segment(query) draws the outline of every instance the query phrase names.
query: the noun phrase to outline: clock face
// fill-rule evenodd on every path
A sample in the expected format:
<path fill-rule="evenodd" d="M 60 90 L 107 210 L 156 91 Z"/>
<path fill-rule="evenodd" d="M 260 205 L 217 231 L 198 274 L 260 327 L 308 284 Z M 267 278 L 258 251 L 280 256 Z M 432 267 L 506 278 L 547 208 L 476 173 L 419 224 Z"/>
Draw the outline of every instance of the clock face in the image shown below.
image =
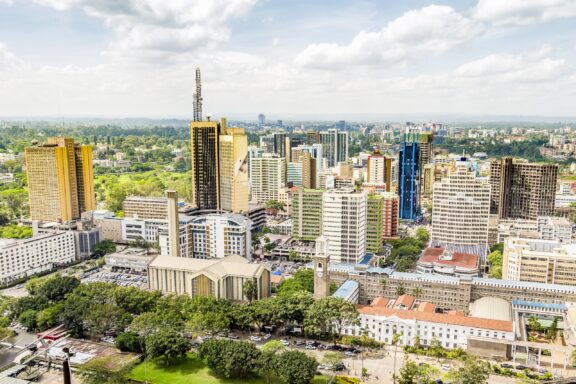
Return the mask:
<path fill-rule="evenodd" d="M 318 271 L 317 274 L 317 275 L 320 279 L 323 275 L 323 272 L 322 271 Z"/>

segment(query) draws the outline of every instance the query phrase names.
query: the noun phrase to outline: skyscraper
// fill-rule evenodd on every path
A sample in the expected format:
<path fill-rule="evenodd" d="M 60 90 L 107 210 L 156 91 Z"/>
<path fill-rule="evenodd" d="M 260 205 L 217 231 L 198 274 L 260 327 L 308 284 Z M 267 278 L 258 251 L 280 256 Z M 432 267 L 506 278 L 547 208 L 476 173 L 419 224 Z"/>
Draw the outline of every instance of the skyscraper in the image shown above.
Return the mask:
<path fill-rule="evenodd" d="M 383 234 L 383 229 L 384 197 L 377 194 L 370 194 L 367 198 L 366 232 L 366 248 L 367 252 L 377 253 L 381 251 L 383 242 L 382 240 Z"/>
<path fill-rule="evenodd" d="M 323 197 L 323 235 L 329 240 L 329 253 L 333 261 L 341 263 L 357 263 L 365 256 L 366 248 L 366 216 L 367 194 L 365 191 L 356 192 L 352 188 L 348 189 L 335 189 L 324 192 Z"/>
<path fill-rule="evenodd" d="M 278 157 L 277 155 L 264 153 L 261 157 L 252 158 L 250 162 L 251 188 L 251 199 L 261 203 L 270 200 L 278 200 L 279 189 L 285 187 L 286 181 L 286 167 L 285 158 Z"/>
<path fill-rule="evenodd" d="M 323 206 L 323 190 L 309 189 L 300 188 L 292 194 L 292 206 L 291 210 L 292 230 L 292 237 L 303 240 L 314 240 L 322 234 Z"/>
<path fill-rule="evenodd" d="M 490 211 L 501 219 L 516 218 L 535 220 L 539 216 L 554 216 L 555 204 L 555 195 L 558 171 L 558 164 L 539 164 L 516 160 L 510 157 L 505 157 L 500 160 L 496 160 L 491 163 L 491 200 Z"/>
<path fill-rule="evenodd" d="M 274 139 L 273 144 L 273 153 L 278 155 L 280 157 L 286 158 L 286 133 L 279 133 L 277 132 L 273 134 Z"/>
<path fill-rule="evenodd" d="M 392 159 L 381 155 L 378 149 L 375 149 L 374 154 L 368 157 L 367 176 L 367 182 L 375 184 L 386 184 L 386 191 L 390 191 L 391 182 L 392 164 Z"/>
<path fill-rule="evenodd" d="M 258 116 L 258 122 L 259 126 L 264 126 L 266 122 L 266 119 L 264 114 L 260 113 Z"/>
<path fill-rule="evenodd" d="M 302 166 L 302 187 L 312 189 L 316 188 L 317 174 L 317 160 L 312 156 L 310 152 L 306 151 L 301 154 L 300 159 Z"/>
<path fill-rule="evenodd" d="M 220 123 L 213 121 L 192 121 L 190 125 L 191 155 L 192 189 L 192 205 L 202 210 L 220 210 L 219 162 L 219 137 L 221 128 Z"/>
<path fill-rule="evenodd" d="M 433 185 L 433 203 L 431 240 L 433 245 L 437 245 L 454 252 L 471 253 L 485 257 L 488 240 L 488 225 L 490 210 L 490 185 L 488 179 L 476 177 L 476 173 L 467 162 L 457 163 L 457 167 L 444 178 Z"/>
<path fill-rule="evenodd" d="M 420 216 L 420 153 L 418 139 L 418 134 L 412 133 L 405 133 L 401 150 L 399 154 L 398 194 L 399 198 L 399 218 L 407 220 L 417 220 Z"/>
<path fill-rule="evenodd" d="M 30 212 L 31 220 L 56 221 L 68 221 L 79 218 L 82 212 L 94 210 L 96 206 L 94 188 L 92 157 L 92 149 L 90 145 L 79 146 L 70 138 L 58 137 L 49 139 L 47 144 L 25 148 L 25 157 L 28 181 Z"/>
<path fill-rule="evenodd" d="M 221 128 L 223 132 L 219 137 L 219 149 L 220 201 L 220 209 L 236 213 L 242 212 L 247 213 L 248 211 L 249 189 L 248 180 L 248 155 L 247 138 L 243 128 L 230 128 L 225 125 L 225 120 L 223 120 Z"/>
<path fill-rule="evenodd" d="M 320 132 L 320 140 L 323 147 L 324 157 L 327 159 L 328 167 L 335 167 L 340 162 L 344 162 L 348 160 L 348 132 L 341 132 L 336 129 L 329 129 L 328 131 Z"/>

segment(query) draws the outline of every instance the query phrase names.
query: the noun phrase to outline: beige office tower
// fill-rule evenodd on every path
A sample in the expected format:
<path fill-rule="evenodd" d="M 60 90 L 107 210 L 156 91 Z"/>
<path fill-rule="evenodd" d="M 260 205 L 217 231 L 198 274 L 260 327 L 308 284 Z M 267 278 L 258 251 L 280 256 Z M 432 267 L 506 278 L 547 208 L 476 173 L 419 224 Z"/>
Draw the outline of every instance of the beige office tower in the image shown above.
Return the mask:
<path fill-rule="evenodd" d="M 316 165 L 316 160 L 308 151 L 303 151 L 300 158 L 302 165 L 302 188 L 309 189 L 316 189 L 317 172 Z"/>
<path fill-rule="evenodd" d="M 483 255 L 488 243 L 488 227 L 490 211 L 490 185 L 487 179 L 476 177 L 475 171 L 470 169 L 465 165 L 459 166 L 441 181 L 434 184 L 433 193 L 432 228 L 431 236 L 432 244 L 441 246 L 448 249 L 463 252 Z"/>
<path fill-rule="evenodd" d="M 223 133 L 219 138 L 219 147 L 220 199 L 220 209 L 236 213 L 244 212 L 248 212 L 249 191 L 248 176 L 248 148 L 247 137 L 243 128 L 227 128 L 224 121 L 222 127 Z"/>
<path fill-rule="evenodd" d="M 264 203 L 270 200 L 279 200 L 279 190 L 285 187 L 286 183 L 286 165 L 285 158 L 279 157 L 275 154 L 271 154 L 265 153 L 260 157 L 252 159 L 250 163 L 251 185 L 251 196 L 253 200 L 259 203 Z"/>
<path fill-rule="evenodd" d="M 92 158 L 92 150 L 90 145 L 82 146 L 76 145 L 71 138 L 57 137 L 59 138 L 50 138 L 46 144 L 25 148 L 25 157 L 28 181 L 30 213 L 31 220 L 54 221 L 68 221 L 80 218 L 82 212 L 91 211 L 96 208 L 94 189 Z"/>
<path fill-rule="evenodd" d="M 168 233 L 169 256 L 176 257 L 180 257 L 180 243 L 179 239 L 180 235 L 179 223 L 178 202 L 178 195 L 176 191 L 172 190 L 168 190 L 164 193 L 166 194 L 167 204 Z"/>
<path fill-rule="evenodd" d="M 423 180 L 423 185 L 422 192 L 424 197 L 428 197 L 431 196 L 435 178 L 435 165 L 433 164 L 425 164 L 427 165 L 424 165 L 423 173 L 424 171 Z"/>
<path fill-rule="evenodd" d="M 516 218 L 536 220 L 538 216 L 554 216 L 555 206 L 555 198 L 558 169 L 558 164 L 540 164 L 517 160 L 510 157 L 506 157 L 491 163 L 491 173 L 490 177 L 492 190 L 491 201 L 491 214 L 497 214 L 500 219 Z"/>

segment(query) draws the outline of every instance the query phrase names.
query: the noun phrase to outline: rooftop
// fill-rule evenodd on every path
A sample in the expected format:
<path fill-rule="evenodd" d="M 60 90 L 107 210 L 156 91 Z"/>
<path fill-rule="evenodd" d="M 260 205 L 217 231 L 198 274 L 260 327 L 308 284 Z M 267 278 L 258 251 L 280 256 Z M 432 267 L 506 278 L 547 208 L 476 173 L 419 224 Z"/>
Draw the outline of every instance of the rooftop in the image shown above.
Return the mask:
<path fill-rule="evenodd" d="M 156 268 L 182 271 L 192 273 L 203 271 L 209 272 L 219 277 L 235 276 L 257 277 L 265 268 L 263 265 L 251 263 L 243 257 L 239 256 L 230 256 L 218 259 L 200 259 L 180 257 L 164 256 L 157 256 L 150 265 L 149 268 Z"/>
<path fill-rule="evenodd" d="M 359 289 L 359 283 L 355 281 L 351 280 L 347 280 L 342 284 L 332 296 L 332 297 L 341 298 L 346 300 L 349 299 L 352 294 Z"/>
<path fill-rule="evenodd" d="M 479 256 L 475 254 L 456 252 L 451 252 L 447 251 L 443 248 L 437 247 L 431 247 L 424 250 L 424 251 L 418 262 L 421 263 L 431 263 L 449 266 L 452 266 L 469 269 L 478 269 Z"/>

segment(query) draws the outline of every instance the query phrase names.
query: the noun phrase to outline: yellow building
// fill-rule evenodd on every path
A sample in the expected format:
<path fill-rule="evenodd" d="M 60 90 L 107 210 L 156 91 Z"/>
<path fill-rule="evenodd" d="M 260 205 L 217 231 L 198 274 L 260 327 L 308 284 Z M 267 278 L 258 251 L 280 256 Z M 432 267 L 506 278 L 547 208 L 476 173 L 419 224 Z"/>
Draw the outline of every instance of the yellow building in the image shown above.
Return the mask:
<path fill-rule="evenodd" d="M 95 210 L 96 206 L 94 190 L 94 181 L 92 161 L 92 149 L 90 145 L 77 145 L 72 138 L 57 137 L 59 138 L 50 138 L 46 144 L 25 148 L 25 157 L 28 181 L 30 214 L 31 220 L 54 221 L 67 221 L 79 218 L 82 212 Z"/>
<path fill-rule="evenodd" d="M 243 128 L 227 128 L 224 119 L 221 126 L 223 134 L 219 138 L 219 169 L 220 179 L 219 183 L 220 187 L 220 209 L 236 213 L 243 212 L 248 212 L 249 191 L 248 178 L 248 146 L 247 137 Z"/>

